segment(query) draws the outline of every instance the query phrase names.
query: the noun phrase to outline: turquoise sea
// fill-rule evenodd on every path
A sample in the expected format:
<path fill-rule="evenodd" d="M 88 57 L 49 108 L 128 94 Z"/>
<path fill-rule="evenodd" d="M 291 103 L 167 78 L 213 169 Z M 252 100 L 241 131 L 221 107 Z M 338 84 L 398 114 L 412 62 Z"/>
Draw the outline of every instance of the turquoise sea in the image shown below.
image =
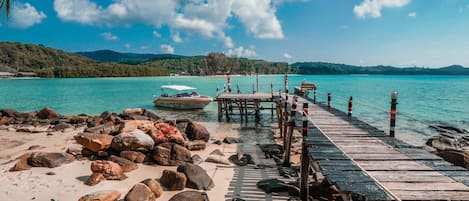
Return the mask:
<path fill-rule="evenodd" d="M 348 97 L 353 96 L 354 101 L 353 114 L 371 124 L 387 131 L 389 116 L 385 111 L 389 111 L 390 93 L 394 90 L 398 91 L 398 111 L 429 123 L 442 123 L 451 124 L 469 130 L 469 76 L 408 76 L 374 75 L 289 75 L 289 81 L 290 91 L 304 80 L 316 83 L 318 88 L 318 101 L 325 101 L 327 92 L 332 93 L 333 106 L 346 111 Z M 142 107 L 153 109 L 152 100 L 154 96 L 161 93 L 160 86 L 166 84 L 177 84 L 188 85 L 198 88 L 199 94 L 215 96 L 217 87 L 223 90 L 223 86 L 226 82 L 226 77 L 149 77 L 127 78 L 94 78 L 72 79 L 0 79 L 0 108 L 11 108 L 20 111 L 26 111 L 37 110 L 46 106 L 53 108 L 63 114 L 99 114 L 103 111 L 119 112 L 126 108 Z M 426 125 L 398 114 L 398 137 L 415 144 L 422 144 L 430 135 L 437 134 Z M 185 118 L 189 116 L 202 121 L 216 121 L 216 103 L 212 103 L 202 111 L 184 112 L 157 110 L 163 116 L 168 116 L 172 118 Z M 283 75 L 267 75 L 259 77 L 259 91 L 270 92 L 270 84 L 273 84 L 274 91 L 284 90 Z M 256 81 L 256 76 L 232 76 L 232 88 L 235 92 L 238 84 L 242 92 L 251 92 Z"/>

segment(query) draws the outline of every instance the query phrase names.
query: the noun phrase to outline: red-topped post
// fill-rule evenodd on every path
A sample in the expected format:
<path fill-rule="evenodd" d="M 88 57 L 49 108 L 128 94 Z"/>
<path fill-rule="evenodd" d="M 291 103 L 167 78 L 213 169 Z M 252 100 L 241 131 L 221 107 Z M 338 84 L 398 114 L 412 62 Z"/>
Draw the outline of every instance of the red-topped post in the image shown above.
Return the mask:
<path fill-rule="evenodd" d="M 331 93 L 328 93 L 327 96 L 327 107 L 330 108 L 331 108 L 331 95 L 332 97 Z"/>
<path fill-rule="evenodd" d="M 353 98 L 351 95 L 348 102 L 348 116 L 351 117 L 352 115 L 352 108 Z"/>
<path fill-rule="evenodd" d="M 393 91 L 391 94 L 391 104 L 390 121 L 390 135 L 391 137 L 395 137 L 396 117 L 397 113 L 396 107 L 397 109 L 397 99 L 398 95 L 397 91 Z"/>

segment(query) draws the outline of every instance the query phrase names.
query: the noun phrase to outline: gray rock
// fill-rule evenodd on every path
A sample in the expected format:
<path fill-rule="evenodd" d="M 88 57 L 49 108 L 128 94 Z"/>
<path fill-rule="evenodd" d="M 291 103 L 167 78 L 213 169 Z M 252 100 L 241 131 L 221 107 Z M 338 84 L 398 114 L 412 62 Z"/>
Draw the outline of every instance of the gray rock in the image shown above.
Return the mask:
<path fill-rule="evenodd" d="M 70 163 L 74 161 L 75 159 L 72 154 L 62 153 L 54 153 L 42 152 L 38 152 L 33 154 L 32 154 L 30 158 L 28 160 L 28 164 L 34 167 L 46 167 L 53 168 L 61 166 L 61 165 Z"/>
<path fill-rule="evenodd" d="M 137 129 L 132 131 L 121 133 L 113 138 L 111 145 L 111 146 L 114 150 L 121 151 L 129 150 L 138 151 L 145 151 L 147 152 L 153 150 L 154 143 L 153 139 L 142 131 Z"/>
<path fill-rule="evenodd" d="M 203 162 L 203 159 L 197 154 L 196 154 L 191 157 L 191 158 L 193 162 L 193 164 L 197 165 Z"/>
<path fill-rule="evenodd" d="M 185 175 L 182 173 L 170 170 L 164 170 L 160 179 L 161 184 L 169 190 L 169 191 L 182 190 L 185 188 L 187 179 Z"/>
<path fill-rule="evenodd" d="M 190 141 L 186 142 L 185 146 L 186 146 L 187 149 L 191 151 L 204 150 L 206 147 L 206 142 L 202 140 L 197 140 L 195 141 Z"/>
<path fill-rule="evenodd" d="M 184 173 L 187 179 L 186 186 L 186 187 L 195 189 L 200 190 L 209 190 L 213 188 L 214 187 L 214 183 L 205 170 L 200 167 L 200 166 L 189 163 L 185 163 L 187 164 L 180 165 L 177 169 L 178 172 L 180 172 Z"/>
<path fill-rule="evenodd" d="M 183 191 L 185 192 L 181 192 L 173 196 L 169 201 L 205 201 L 209 201 L 209 199 L 206 193 L 205 192 L 191 191 Z"/>

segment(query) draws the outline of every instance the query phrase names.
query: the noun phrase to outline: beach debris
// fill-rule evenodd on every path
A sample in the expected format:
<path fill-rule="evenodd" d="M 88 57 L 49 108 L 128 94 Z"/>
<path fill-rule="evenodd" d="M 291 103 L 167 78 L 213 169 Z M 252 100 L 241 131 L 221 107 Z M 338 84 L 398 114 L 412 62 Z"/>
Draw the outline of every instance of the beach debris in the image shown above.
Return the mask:
<path fill-rule="evenodd" d="M 288 184 L 287 184 L 283 181 L 276 179 L 263 179 L 256 183 L 257 188 L 261 189 L 265 192 L 267 193 L 278 192 L 284 192 L 288 191 Z"/>
<path fill-rule="evenodd" d="M 217 149 L 213 150 L 209 155 L 212 155 L 225 156 L 225 155 L 221 150 Z"/>
<path fill-rule="evenodd" d="M 278 168 L 280 176 L 282 176 L 286 178 L 293 178 L 298 177 L 298 171 L 296 169 L 289 167 L 280 167 Z"/>
<path fill-rule="evenodd" d="M 150 135 L 151 135 L 155 142 L 155 144 L 158 144 L 168 142 L 176 143 L 182 145 L 186 144 L 185 143 L 185 139 L 177 128 L 166 123 L 159 123 L 155 124 L 156 129 L 151 131 Z"/>
<path fill-rule="evenodd" d="M 214 144 L 221 145 L 223 142 L 220 140 L 216 140 L 212 143 Z"/>
<path fill-rule="evenodd" d="M 121 196 L 121 195 L 118 191 L 112 190 L 105 190 L 103 191 L 99 191 L 88 194 L 81 197 L 80 197 L 78 201 L 117 201 Z"/>
<path fill-rule="evenodd" d="M 114 162 L 110 161 L 106 161 L 96 160 L 91 163 L 91 168 L 90 168 L 93 173 L 86 183 L 88 185 L 94 185 L 100 182 L 100 181 L 104 179 L 111 180 L 122 180 L 126 178 L 127 178 L 124 174 L 122 167 L 118 164 Z"/>
<path fill-rule="evenodd" d="M 120 153 L 120 157 L 124 158 L 136 163 L 142 163 L 147 160 L 147 156 L 144 154 L 140 152 L 134 151 L 123 151 L 121 152 Z"/>
<path fill-rule="evenodd" d="M 109 158 L 109 160 L 118 164 L 121 166 L 124 172 L 129 172 L 137 169 L 139 167 L 135 163 L 127 159 L 113 155 L 112 154 Z"/>
<path fill-rule="evenodd" d="M 96 152 L 108 149 L 110 147 L 113 140 L 113 136 L 104 134 L 86 133 L 80 133 L 73 137 L 77 143 L 80 144 L 89 150 L 93 151 L 91 152 Z"/>
<path fill-rule="evenodd" d="M 9 171 L 17 171 L 28 170 L 32 168 L 32 166 L 28 164 L 28 160 L 31 156 L 34 153 L 26 153 L 24 154 L 18 158 L 18 160 L 15 165 L 11 168 L 10 169 Z"/>
<path fill-rule="evenodd" d="M 117 151 L 131 150 L 136 151 L 145 151 L 147 152 L 153 150 L 153 147 L 155 143 L 151 137 L 142 131 L 138 129 L 135 130 L 121 133 L 113 137 L 113 139 L 111 145 L 112 148 Z"/>
<path fill-rule="evenodd" d="M 57 112 L 47 107 L 44 108 L 37 113 L 37 117 L 41 119 L 53 119 L 58 117 L 60 115 Z"/>
<path fill-rule="evenodd" d="M 229 144 L 242 143 L 243 141 L 241 139 L 233 137 L 225 137 L 223 140 L 224 143 Z"/>
<path fill-rule="evenodd" d="M 253 159 L 251 155 L 243 152 L 238 152 L 237 154 L 231 155 L 228 159 L 230 162 L 239 166 L 245 166 L 249 164 L 253 164 L 254 165 L 256 164 Z"/>
<path fill-rule="evenodd" d="M 185 175 L 183 173 L 170 170 L 164 170 L 160 179 L 160 183 L 170 191 L 182 190 L 185 188 L 187 179 Z"/>
<path fill-rule="evenodd" d="M 142 181 L 140 182 L 146 185 L 153 193 L 155 196 L 155 198 L 159 198 L 163 193 L 163 189 L 160 184 L 159 182 L 154 179 L 149 178 Z"/>
<path fill-rule="evenodd" d="M 206 158 L 205 162 L 209 162 L 219 164 L 230 165 L 231 163 L 226 159 L 222 156 L 216 155 L 210 155 Z"/>
<path fill-rule="evenodd" d="M 203 162 L 203 159 L 197 154 L 196 154 L 191 157 L 192 161 L 193 164 L 197 165 Z"/>
<path fill-rule="evenodd" d="M 186 142 L 185 146 L 186 146 L 187 149 L 191 151 L 204 150 L 206 147 L 206 142 L 202 140 L 196 140 L 194 141 L 190 141 Z"/>
<path fill-rule="evenodd" d="M 125 197 L 125 201 L 153 201 L 156 199 L 155 195 L 148 186 L 142 183 L 137 183 L 132 187 L 126 195 Z"/>
<path fill-rule="evenodd" d="M 51 175 L 49 176 L 53 175 L 56 175 L 56 173 L 52 172 L 47 172 L 46 175 Z"/>
<path fill-rule="evenodd" d="M 44 167 L 53 168 L 61 166 L 61 165 L 70 163 L 74 161 L 75 157 L 72 155 L 67 153 L 51 152 L 36 152 L 31 155 L 28 159 L 28 164 L 32 166 L 33 167 Z"/>
<path fill-rule="evenodd" d="M 207 129 L 201 124 L 197 122 L 193 121 L 191 121 L 187 126 L 185 131 L 185 135 L 186 133 L 188 139 L 192 141 L 197 140 L 203 140 L 206 142 L 209 140 L 210 136 L 210 135 Z"/>
<path fill-rule="evenodd" d="M 191 152 L 186 148 L 185 147 L 178 144 L 166 142 L 167 143 L 162 143 L 156 146 L 152 155 L 154 160 L 160 165 L 170 166 L 174 166 L 182 164 L 186 162 L 191 162 Z"/>
<path fill-rule="evenodd" d="M 214 183 L 210 177 L 204 169 L 197 165 L 189 163 L 185 163 L 185 164 L 179 166 L 177 169 L 178 172 L 184 173 L 187 179 L 186 186 L 188 188 L 192 188 L 198 190 L 209 190 L 213 188 L 214 187 Z"/>
<path fill-rule="evenodd" d="M 278 144 L 261 144 L 259 146 L 262 152 L 264 152 L 266 158 L 272 158 L 274 154 L 275 155 L 279 155 L 283 154 L 284 150 L 283 151 L 283 146 Z"/>
<path fill-rule="evenodd" d="M 170 197 L 169 201 L 185 201 L 189 200 L 194 201 L 209 201 L 209 199 L 206 193 L 205 192 L 191 191 L 183 191 L 185 192 L 181 192 L 175 195 L 171 198 Z"/>

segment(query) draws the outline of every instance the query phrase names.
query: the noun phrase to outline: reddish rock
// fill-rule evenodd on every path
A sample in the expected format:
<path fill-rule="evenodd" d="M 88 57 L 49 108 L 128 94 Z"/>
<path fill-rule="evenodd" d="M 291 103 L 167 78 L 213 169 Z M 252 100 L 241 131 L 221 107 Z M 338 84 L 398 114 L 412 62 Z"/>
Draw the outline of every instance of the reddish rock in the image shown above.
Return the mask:
<path fill-rule="evenodd" d="M 122 168 L 120 165 L 114 162 L 110 161 L 106 161 L 96 160 L 91 163 L 91 171 L 94 173 L 98 173 L 102 174 L 105 179 L 112 180 L 118 180 L 125 179 L 126 177 Z"/>
<path fill-rule="evenodd" d="M 33 167 L 46 167 L 53 168 L 61 166 L 63 164 L 72 163 L 75 159 L 76 158 L 72 155 L 67 153 L 54 153 L 42 152 L 38 152 L 31 155 L 28 160 L 28 164 L 32 166 Z"/>
<path fill-rule="evenodd" d="M 146 159 L 147 156 L 144 154 L 140 152 L 132 151 L 124 151 L 120 152 L 120 154 L 121 157 L 129 160 L 136 163 L 143 163 Z"/>
<path fill-rule="evenodd" d="M 53 119 L 58 117 L 60 115 L 57 112 L 47 107 L 44 108 L 37 113 L 37 117 L 41 119 Z"/>
<path fill-rule="evenodd" d="M 137 129 L 141 130 L 146 133 L 148 133 L 152 130 L 154 130 L 156 129 L 153 122 L 152 121 L 144 120 L 130 120 L 121 124 L 119 129 L 121 133 L 122 132 L 128 132 L 133 131 Z"/>
<path fill-rule="evenodd" d="M 120 198 L 121 194 L 117 191 L 105 190 L 107 191 L 102 191 L 94 192 L 83 196 L 77 201 L 116 201 Z"/>
<path fill-rule="evenodd" d="M 138 129 L 133 131 L 121 133 L 113 138 L 111 145 L 112 148 L 117 151 L 133 150 L 134 151 L 149 151 L 153 150 L 153 147 L 155 143 L 153 139 L 142 131 Z"/>
<path fill-rule="evenodd" d="M 27 170 L 31 169 L 31 167 L 28 163 L 28 159 L 30 158 L 33 153 L 26 153 L 19 157 L 19 158 L 17 162 L 9 171 L 18 171 Z"/>
<path fill-rule="evenodd" d="M 207 129 L 201 124 L 197 122 L 191 121 L 187 126 L 185 132 L 189 140 L 193 141 L 194 140 L 203 140 L 206 142 L 209 140 L 210 136 L 210 135 Z"/>
<path fill-rule="evenodd" d="M 142 181 L 141 183 L 145 184 L 148 188 L 150 188 L 153 193 L 154 193 L 155 197 L 155 198 L 159 198 L 163 193 L 163 189 L 160 184 L 159 182 L 154 179 L 149 178 Z"/>
<path fill-rule="evenodd" d="M 114 162 L 120 165 L 122 168 L 124 172 L 129 172 L 137 169 L 138 167 L 135 163 L 131 161 L 124 158 L 112 155 L 113 156 L 109 157 L 109 160 Z"/>
<path fill-rule="evenodd" d="M 140 108 L 130 108 L 123 110 L 123 112 L 122 113 L 126 115 L 142 115 L 144 114 L 144 110 L 146 109 Z"/>
<path fill-rule="evenodd" d="M 191 162 L 191 154 L 189 150 L 182 146 L 174 143 L 162 143 L 157 146 L 157 148 L 156 146 L 152 156 L 159 165 L 173 166 L 182 164 L 186 162 Z"/>
<path fill-rule="evenodd" d="M 182 173 L 169 170 L 164 170 L 160 179 L 161 184 L 169 190 L 169 191 L 182 190 L 185 188 L 186 184 L 186 176 Z"/>
<path fill-rule="evenodd" d="M 156 199 L 154 194 L 149 187 L 142 183 L 137 183 L 132 187 L 125 197 L 125 201 L 153 201 Z"/>
<path fill-rule="evenodd" d="M 111 145 L 113 138 L 113 136 L 104 134 L 84 133 L 80 133 L 74 137 L 77 143 L 82 145 L 86 148 L 94 152 L 98 152 L 99 151 L 108 149 Z"/>
<path fill-rule="evenodd" d="M 93 173 L 88 179 L 85 183 L 86 185 L 93 186 L 99 183 L 104 180 L 105 180 L 104 175 L 100 173 Z"/>
<path fill-rule="evenodd" d="M 5 125 L 9 124 L 9 122 L 13 119 L 10 117 L 4 116 L 0 118 L 0 127 L 1 125 Z"/>
<path fill-rule="evenodd" d="M 151 131 L 150 134 L 154 140 L 156 145 L 157 144 L 158 144 L 166 142 L 171 142 L 176 143 L 182 145 L 184 145 L 185 140 L 184 138 L 177 128 L 166 123 L 159 123 L 155 125 L 156 129 Z"/>
<path fill-rule="evenodd" d="M 153 158 L 156 162 L 157 164 L 162 165 L 169 166 L 173 165 L 171 161 L 171 149 L 165 148 L 166 147 L 156 146 L 153 153 Z"/>
<path fill-rule="evenodd" d="M 206 148 L 206 142 L 202 140 L 198 140 L 194 141 L 190 141 L 186 142 L 185 146 L 188 150 L 192 151 L 203 150 Z"/>

